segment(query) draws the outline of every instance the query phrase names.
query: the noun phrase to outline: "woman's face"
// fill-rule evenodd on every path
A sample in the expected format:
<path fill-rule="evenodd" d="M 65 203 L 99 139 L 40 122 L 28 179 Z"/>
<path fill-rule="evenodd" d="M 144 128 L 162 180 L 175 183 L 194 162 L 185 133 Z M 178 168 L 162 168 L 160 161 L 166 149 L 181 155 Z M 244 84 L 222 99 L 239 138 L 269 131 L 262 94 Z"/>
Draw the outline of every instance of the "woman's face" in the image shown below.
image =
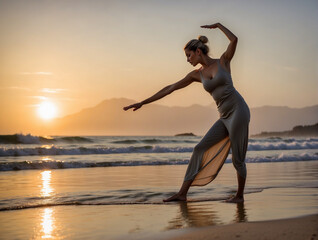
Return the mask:
<path fill-rule="evenodd" d="M 199 62 L 199 56 L 198 51 L 194 51 L 196 52 L 186 49 L 185 50 L 185 54 L 187 58 L 187 63 L 188 61 L 191 65 L 196 66 Z"/>

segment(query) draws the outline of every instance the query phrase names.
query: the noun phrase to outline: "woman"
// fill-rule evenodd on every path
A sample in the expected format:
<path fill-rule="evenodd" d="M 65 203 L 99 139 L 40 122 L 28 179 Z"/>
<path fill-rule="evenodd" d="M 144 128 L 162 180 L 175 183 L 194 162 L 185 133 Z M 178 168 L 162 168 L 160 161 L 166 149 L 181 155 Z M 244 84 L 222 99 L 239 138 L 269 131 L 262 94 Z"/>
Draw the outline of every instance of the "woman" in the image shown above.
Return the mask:
<path fill-rule="evenodd" d="M 230 41 L 227 49 L 219 59 L 214 59 L 208 56 L 209 49 L 207 45 L 208 39 L 204 36 L 189 41 L 184 48 L 187 60 L 191 65 L 195 66 L 200 63 L 202 67 L 191 72 L 181 80 L 164 88 L 151 97 L 139 103 L 133 104 L 123 108 L 126 110 L 133 108 L 134 111 L 140 108 L 144 105 L 160 99 L 176 90 L 183 88 L 194 82 L 199 82 L 203 84 L 204 89 L 210 93 L 216 102 L 220 117 L 202 139 L 195 147 L 190 160 L 184 180 L 179 192 L 167 199 L 163 200 L 164 202 L 175 201 L 186 201 L 186 196 L 190 186 L 202 186 L 207 184 L 215 178 L 223 165 L 231 147 L 232 153 L 232 162 L 237 172 L 238 188 L 236 195 L 225 201 L 228 202 L 239 203 L 244 201 L 244 191 L 246 176 L 246 170 L 245 159 L 248 141 L 248 127 L 250 119 L 250 112 L 248 106 L 241 95 L 237 92 L 233 85 L 231 77 L 230 62 L 234 55 L 236 47 L 238 41 L 237 37 L 220 23 L 209 25 L 205 25 L 200 27 L 210 29 L 219 28 L 227 37 Z"/>

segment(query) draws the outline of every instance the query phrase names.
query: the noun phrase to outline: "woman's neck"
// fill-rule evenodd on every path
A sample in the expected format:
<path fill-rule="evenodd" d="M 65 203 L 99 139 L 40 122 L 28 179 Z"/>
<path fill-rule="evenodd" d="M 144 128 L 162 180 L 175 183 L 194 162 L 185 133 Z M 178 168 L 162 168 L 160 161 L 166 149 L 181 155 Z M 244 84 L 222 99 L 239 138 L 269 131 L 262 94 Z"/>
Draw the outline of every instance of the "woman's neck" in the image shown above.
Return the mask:
<path fill-rule="evenodd" d="M 212 59 L 212 58 L 206 55 L 204 55 L 201 57 L 202 59 L 200 63 L 204 69 L 205 68 L 208 67 L 212 65 L 216 62 L 216 59 Z"/>

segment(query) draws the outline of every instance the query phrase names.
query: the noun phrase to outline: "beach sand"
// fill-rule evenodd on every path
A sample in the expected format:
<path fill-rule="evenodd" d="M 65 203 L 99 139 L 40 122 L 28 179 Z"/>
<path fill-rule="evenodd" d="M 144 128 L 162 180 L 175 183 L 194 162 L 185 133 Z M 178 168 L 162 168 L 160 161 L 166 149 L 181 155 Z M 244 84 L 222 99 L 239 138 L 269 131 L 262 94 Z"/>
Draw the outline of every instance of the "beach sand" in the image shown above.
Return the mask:
<path fill-rule="evenodd" d="M 164 238 L 160 237 L 156 239 L 177 240 L 192 240 L 194 239 L 199 240 L 216 239 L 229 240 L 238 239 L 251 240 L 300 240 L 314 240 L 318 239 L 318 215 L 313 215 L 289 219 L 265 221 L 253 222 L 237 223 L 221 226 L 206 227 L 197 229 L 189 229 L 186 231 L 179 231 L 172 234 L 173 236 Z"/>
<path fill-rule="evenodd" d="M 3 203 L 7 202 L 10 206 L 21 205 L 21 199 L 28 197 L 23 209 L 0 211 L 0 239 L 158 239 L 287 239 L 291 235 L 296 238 L 289 239 L 317 239 L 317 219 L 317 215 L 303 218 L 297 217 L 318 214 L 318 161 L 304 162 L 266 163 L 248 164 L 248 176 L 247 185 L 249 189 L 243 204 L 229 204 L 221 201 L 236 190 L 236 176 L 232 164 L 225 164 L 218 178 L 206 187 L 190 189 L 189 202 L 164 204 L 161 200 L 178 189 L 182 182 L 186 165 L 119 167 L 49 170 L 37 170 L 6 172 L 0 173 L 0 195 Z"/>

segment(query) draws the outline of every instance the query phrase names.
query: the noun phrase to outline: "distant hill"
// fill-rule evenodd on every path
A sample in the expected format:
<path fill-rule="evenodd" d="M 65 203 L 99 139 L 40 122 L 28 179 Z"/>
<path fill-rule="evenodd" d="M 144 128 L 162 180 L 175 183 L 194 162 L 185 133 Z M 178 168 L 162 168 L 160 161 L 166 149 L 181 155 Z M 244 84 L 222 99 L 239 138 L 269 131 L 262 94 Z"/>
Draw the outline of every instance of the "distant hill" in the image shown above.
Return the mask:
<path fill-rule="evenodd" d="M 196 104 L 188 107 L 170 107 L 157 104 L 157 102 L 145 105 L 140 109 L 136 111 L 129 110 L 124 112 L 123 107 L 136 102 L 134 100 L 123 98 L 116 98 L 103 101 L 94 107 L 84 109 L 77 113 L 63 117 L 54 121 L 49 125 L 43 126 L 43 128 L 48 135 L 174 135 L 177 133 L 191 132 L 197 135 L 204 135 L 219 117 L 215 104 L 204 106 Z M 287 131 L 297 125 L 308 125 L 316 123 L 318 118 L 318 105 L 308 107 L 296 108 L 268 106 L 251 108 L 250 134 L 254 134 L 266 131 Z"/>
<path fill-rule="evenodd" d="M 145 105 L 140 109 L 136 111 L 129 110 L 124 112 L 123 107 L 136 102 L 136 101 L 123 98 L 118 99 L 112 99 L 104 101 L 94 107 L 85 109 L 79 112 L 56 120 L 54 125 L 48 126 L 47 130 L 48 134 L 65 135 L 174 135 L 175 133 L 190 132 L 202 134 L 217 118 L 218 114 L 216 110 L 211 108 L 198 105 L 194 105 L 189 107 L 171 107 L 159 105 L 155 103 Z"/>
<path fill-rule="evenodd" d="M 259 134 L 253 135 L 251 136 L 254 137 L 303 137 L 301 136 L 308 137 L 314 137 L 318 136 L 318 123 L 317 123 L 313 125 L 303 126 L 295 126 L 292 130 L 288 131 L 276 132 L 263 132 Z"/>
<path fill-rule="evenodd" d="M 197 136 L 195 134 L 191 133 L 183 133 L 179 134 L 175 134 L 175 136 Z"/>

